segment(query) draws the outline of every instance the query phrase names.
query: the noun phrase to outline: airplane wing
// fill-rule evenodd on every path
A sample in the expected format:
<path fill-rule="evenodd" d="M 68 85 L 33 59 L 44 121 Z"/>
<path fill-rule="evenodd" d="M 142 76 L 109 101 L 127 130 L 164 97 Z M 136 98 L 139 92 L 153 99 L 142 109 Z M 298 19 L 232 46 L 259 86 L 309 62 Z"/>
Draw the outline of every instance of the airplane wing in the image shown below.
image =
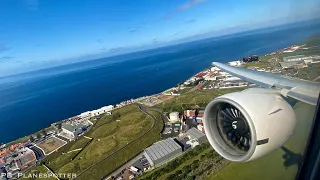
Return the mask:
<path fill-rule="evenodd" d="M 221 63 L 217 62 L 213 62 L 212 65 L 213 65 L 228 73 L 232 75 L 240 78 L 245 81 L 256 84 L 260 86 L 265 88 L 269 88 L 278 89 L 281 94 L 286 97 L 290 97 L 295 99 L 312 105 L 316 105 L 319 96 L 320 88 L 320 83 L 313 82 L 299 79 L 290 77 L 274 75 L 270 73 L 256 71 L 238 67 L 234 67 Z"/>

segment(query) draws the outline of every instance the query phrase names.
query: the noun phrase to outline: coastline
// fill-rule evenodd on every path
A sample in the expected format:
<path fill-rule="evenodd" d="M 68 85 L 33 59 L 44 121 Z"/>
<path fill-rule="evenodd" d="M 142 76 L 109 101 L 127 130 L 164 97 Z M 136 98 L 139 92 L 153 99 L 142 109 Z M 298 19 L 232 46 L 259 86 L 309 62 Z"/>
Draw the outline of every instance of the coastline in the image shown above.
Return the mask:
<path fill-rule="evenodd" d="M 177 84 L 176 85 L 170 88 L 164 90 L 159 93 L 147 96 L 144 96 L 133 99 L 131 99 L 117 103 L 116 105 L 115 103 L 115 108 L 119 108 L 126 104 L 131 104 L 131 103 L 140 101 L 144 99 L 149 99 L 155 96 L 160 95 L 168 91 L 170 91 L 175 87 L 177 87 Z M 22 141 L 22 142 L 28 138 L 28 136 L 29 136 L 38 132 L 42 131 L 43 129 L 38 130 L 40 131 L 35 132 L 20 138 L 6 143 L 7 144 L 11 144 L 13 143 Z M 270 56 L 275 52 L 279 51 L 280 50 L 276 50 L 265 54 L 259 57 L 261 57 L 262 58 L 266 56 Z M 61 121 L 56 121 L 55 123 L 63 121 L 64 120 L 59 120 Z M 74 117 L 74 116 L 70 117 L 65 119 L 68 119 Z M 50 128 L 50 125 L 49 127 L 45 127 L 45 129 Z M 207 67 L 203 68 L 205 69 L 209 68 Z M 179 84 L 178 85 L 182 83 L 177 83 Z M 286 49 L 285 47 L 284 49 Z M 169 95 L 168 93 L 167 95 Z M 117 106 L 118 105 L 120 106 Z"/>

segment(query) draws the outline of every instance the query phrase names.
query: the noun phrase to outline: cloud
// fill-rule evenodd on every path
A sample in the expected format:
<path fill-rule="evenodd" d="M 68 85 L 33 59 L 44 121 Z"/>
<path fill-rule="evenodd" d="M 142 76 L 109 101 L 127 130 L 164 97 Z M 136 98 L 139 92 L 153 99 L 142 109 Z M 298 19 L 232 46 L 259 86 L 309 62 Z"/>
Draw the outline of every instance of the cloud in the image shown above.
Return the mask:
<path fill-rule="evenodd" d="M 186 10 L 193 7 L 194 6 L 207 0 L 190 0 L 190 1 L 186 3 L 179 7 L 180 10 Z"/>
<path fill-rule="evenodd" d="M 15 58 L 11 56 L 2 56 L 1 58 L 0 56 L 0 60 L 5 61 Z"/>
<path fill-rule="evenodd" d="M 186 24 L 192 24 L 196 22 L 196 20 L 195 19 L 191 19 L 191 20 L 186 21 Z"/>
<path fill-rule="evenodd" d="M 179 13 L 180 13 L 187 10 L 192 8 L 197 5 L 206 1 L 207 0 L 189 0 L 189 1 L 181 5 L 172 11 L 167 14 L 167 15 L 162 18 L 162 20 L 167 20 L 172 18 Z"/>
<path fill-rule="evenodd" d="M 133 33 L 138 31 L 138 30 L 133 28 L 128 30 L 130 31 L 128 32 Z"/>
<path fill-rule="evenodd" d="M 35 11 L 37 11 L 39 8 L 39 1 L 37 0 L 26 0 L 25 2 L 27 6 L 28 10 Z"/>
<path fill-rule="evenodd" d="M 184 30 L 182 30 L 178 32 L 174 34 L 172 35 L 175 36 L 176 36 L 184 32 Z"/>
<path fill-rule="evenodd" d="M 0 43 L 0 53 L 6 51 L 10 50 L 11 48 L 6 46 L 6 45 Z"/>

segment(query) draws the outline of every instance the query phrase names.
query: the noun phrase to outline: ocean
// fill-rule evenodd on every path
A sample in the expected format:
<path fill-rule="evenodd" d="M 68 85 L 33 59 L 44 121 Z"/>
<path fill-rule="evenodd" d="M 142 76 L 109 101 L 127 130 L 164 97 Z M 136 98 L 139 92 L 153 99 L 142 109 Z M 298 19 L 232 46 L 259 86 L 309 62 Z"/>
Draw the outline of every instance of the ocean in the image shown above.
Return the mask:
<path fill-rule="evenodd" d="M 52 123 L 74 116 L 86 111 L 96 109 L 106 105 L 115 104 L 128 99 L 159 93 L 182 82 L 203 69 L 209 67 L 212 61 L 226 62 L 239 59 L 246 55 L 263 55 L 289 46 L 315 34 L 320 34 L 320 23 L 311 22 L 307 23 L 292 24 L 288 26 L 279 26 L 200 40 L 177 45 L 112 57 L 104 58 L 37 71 L 8 77 L 0 78 L 0 117 L 1 131 L 0 142 L 8 142 L 33 133 L 48 126 Z"/>

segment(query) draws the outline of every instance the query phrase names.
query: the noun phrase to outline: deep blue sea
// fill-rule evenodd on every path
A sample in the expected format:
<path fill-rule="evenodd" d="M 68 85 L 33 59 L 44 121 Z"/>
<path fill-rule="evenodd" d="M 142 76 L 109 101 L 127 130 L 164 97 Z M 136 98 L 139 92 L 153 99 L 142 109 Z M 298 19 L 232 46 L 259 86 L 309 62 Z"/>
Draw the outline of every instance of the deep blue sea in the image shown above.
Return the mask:
<path fill-rule="evenodd" d="M 210 65 L 212 61 L 226 62 L 236 60 L 246 55 L 263 55 L 291 45 L 315 34 L 320 34 L 320 23 L 307 23 L 293 24 L 289 26 L 281 26 L 216 37 L 162 48 L 94 60 L 32 72 L 0 79 L 0 142 L 8 142 L 35 132 L 48 126 L 52 123 L 81 113 L 90 110 L 129 99 L 157 93 L 176 85 Z"/>

